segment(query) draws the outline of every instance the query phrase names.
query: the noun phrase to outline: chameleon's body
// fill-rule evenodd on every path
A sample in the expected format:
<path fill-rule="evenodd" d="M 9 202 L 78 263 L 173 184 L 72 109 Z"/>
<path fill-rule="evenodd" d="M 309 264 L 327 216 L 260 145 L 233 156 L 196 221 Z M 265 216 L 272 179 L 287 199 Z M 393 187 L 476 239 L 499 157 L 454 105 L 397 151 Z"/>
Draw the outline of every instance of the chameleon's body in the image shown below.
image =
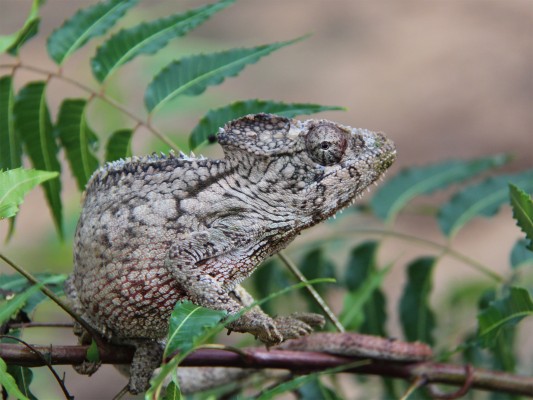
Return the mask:
<path fill-rule="evenodd" d="M 74 253 L 75 271 L 67 283 L 67 292 L 76 308 L 89 323 L 116 343 L 131 343 L 138 347 L 131 371 L 130 390 L 136 392 L 144 390 L 153 369 L 160 361 L 160 351 L 154 351 L 167 332 L 169 316 L 177 300 L 187 299 L 206 307 L 236 313 L 253 300 L 239 285 L 264 259 L 288 245 L 302 230 L 328 218 L 340 209 L 349 205 L 383 174 L 395 159 L 394 145 L 383 134 L 347 127 L 324 120 L 297 121 L 266 114 L 246 116 L 228 124 L 219 133 L 218 138 L 226 157 L 221 160 L 199 159 L 180 156 L 135 158 L 108 164 L 94 174 L 87 186 L 83 209 L 75 236 Z M 313 327 L 323 324 L 323 318 L 311 313 L 273 319 L 256 307 L 227 327 L 233 330 L 251 333 L 269 345 L 310 333 Z"/>

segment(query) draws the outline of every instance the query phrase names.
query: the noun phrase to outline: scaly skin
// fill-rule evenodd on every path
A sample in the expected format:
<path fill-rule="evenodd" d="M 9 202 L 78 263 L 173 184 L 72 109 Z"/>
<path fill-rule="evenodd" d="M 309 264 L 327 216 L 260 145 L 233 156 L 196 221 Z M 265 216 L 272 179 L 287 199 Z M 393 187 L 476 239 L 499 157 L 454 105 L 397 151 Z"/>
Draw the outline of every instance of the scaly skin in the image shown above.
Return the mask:
<path fill-rule="evenodd" d="M 85 319 L 113 342 L 136 345 L 137 353 L 131 368 L 130 391 L 139 392 L 146 389 L 150 374 L 159 362 L 161 343 L 167 332 L 169 317 L 177 300 L 190 300 L 197 304 L 234 314 L 254 300 L 239 285 L 263 260 L 286 246 L 304 229 L 323 221 L 351 203 L 385 172 L 395 159 L 395 145 L 382 134 L 348 127 L 324 120 L 297 121 L 268 114 L 248 115 L 229 123 L 219 132 L 218 139 L 224 150 L 225 159 L 219 160 L 181 156 L 133 158 L 108 164 L 96 172 L 88 183 L 82 212 L 75 235 L 74 252 L 75 269 L 66 286 L 68 296 Z M 305 335 L 324 323 L 323 318 L 312 313 L 272 319 L 256 307 L 228 326 L 231 330 L 251 333 L 269 346 Z M 147 362 L 145 355 L 151 352 L 157 355 Z"/>

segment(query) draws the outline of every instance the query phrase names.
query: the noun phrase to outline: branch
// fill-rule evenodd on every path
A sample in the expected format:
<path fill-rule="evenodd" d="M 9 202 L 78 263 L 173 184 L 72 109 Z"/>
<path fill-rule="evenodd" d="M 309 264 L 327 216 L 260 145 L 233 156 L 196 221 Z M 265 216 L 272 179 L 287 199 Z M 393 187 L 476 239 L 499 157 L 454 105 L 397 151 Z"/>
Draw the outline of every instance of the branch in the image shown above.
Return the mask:
<path fill-rule="evenodd" d="M 467 380 L 471 381 L 471 388 L 509 393 L 518 395 L 533 396 L 533 377 L 520 376 L 502 372 L 470 368 L 466 366 L 431 362 L 417 362 L 411 363 L 371 359 L 372 363 L 345 371 L 358 374 L 369 374 L 408 380 L 423 379 L 428 383 L 441 383 L 457 386 L 463 386 Z M 319 371 L 344 365 L 358 359 L 354 357 L 344 357 L 318 352 L 278 350 L 266 350 L 262 348 L 248 348 L 243 350 L 244 356 L 230 351 L 215 349 L 198 349 L 183 360 L 182 366 L 225 367 L 234 367 L 260 369 L 266 368 L 285 369 L 301 374 Z M 78 364 L 84 361 L 88 346 L 33 346 L 51 360 L 51 364 L 58 365 Z M 6 363 L 31 367 L 44 365 L 41 358 L 23 346 L 15 344 L 0 344 L 0 356 Z M 134 348 L 108 345 L 100 348 L 101 361 L 106 364 L 128 364 L 132 360 Z"/>

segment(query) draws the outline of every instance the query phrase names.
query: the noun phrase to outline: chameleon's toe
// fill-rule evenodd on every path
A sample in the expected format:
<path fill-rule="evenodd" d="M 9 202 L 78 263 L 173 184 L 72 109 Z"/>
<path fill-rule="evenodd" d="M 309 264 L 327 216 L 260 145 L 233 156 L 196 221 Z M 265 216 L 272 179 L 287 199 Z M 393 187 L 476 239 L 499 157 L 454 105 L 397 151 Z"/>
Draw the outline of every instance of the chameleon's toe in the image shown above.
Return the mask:
<path fill-rule="evenodd" d="M 319 314 L 315 313 L 302 312 L 298 312 L 290 315 L 291 318 L 299 320 L 305 323 L 313 328 L 323 328 L 326 322 L 325 317 Z"/>
<path fill-rule="evenodd" d="M 291 316 L 282 316 L 274 319 L 279 330 L 283 337 L 283 340 L 286 340 L 308 335 L 313 332 L 313 327 L 306 323 L 302 321 Z"/>

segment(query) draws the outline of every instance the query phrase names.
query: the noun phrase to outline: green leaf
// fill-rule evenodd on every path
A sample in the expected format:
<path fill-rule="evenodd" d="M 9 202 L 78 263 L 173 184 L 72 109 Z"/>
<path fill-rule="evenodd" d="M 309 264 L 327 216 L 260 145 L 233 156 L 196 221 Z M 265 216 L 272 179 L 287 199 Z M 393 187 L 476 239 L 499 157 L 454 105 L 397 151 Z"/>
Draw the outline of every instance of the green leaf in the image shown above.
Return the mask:
<path fill-rule="evenodd" d="M 343 398 L 338 395 L 336 391 L 331 389 L 323 384 L 317 376 L 316 378 L 302 385 L 297 391 L 299 399 L 312 400 L 343 400 Z"/>
<path fill-rule="evenodd" d="M 509 188 L 510 200 L 513 211 L 513 216 L 517 223 L 517 224 L 526 235 L 526 237 L 529 241 L 528 249 L 533 251 L 533 201 L 530 195 L 528 195 L 525 191 L 513 184 L 509 184 Z M 533 187 L 533 178 L 531 183 Z"/>
<path fill-rule="evenodd" d="M 451 237 L 457 233 L 463 226 L 473 218 L 477 216 L 491 216 L 497 213 L 502 204 L 506 204 L 508 200 L 508 183 L 511 182 L 521 186 L 528 191 L 533 191 L 533 170 L 528 170 L 517 174 L 505 175 L 494 177 L 489 177 L 481 182 L 467 187 L 454 195 L 450 201 L 442 207 L 438 215 L 438 221 L 442 231 L 448 236 Z"/>
<path fill-rule="evenodd" d="M 318 247 L 307 252 L 300 263 L 300 268 L 302 273 L 306 278 L 307 280 L 311 280 L 319 278 L 330 278 L 335 279 L 335 266 L 331 261 L 327 259 L 321 247 Z M 307 291 L 302 291 L 301 294 L 306 300 L 309 311 L 319 313 L 323 310 L 318 305 L 312 295 Z M 332 285 L 323 283 L 325 284 L 316 284 L 314 287 L 320 295 L 324 295 L 325 291 Z"/>
<path fill-rule="evenodd" d="M 126 158 L 132 156 L 131 142 L 133 134 L 133 131 L 130 129 L 123 129 L 114 132 L 110 137 L 107 143 L 105 161 L 112 161 Z"/>
<path fill-rule="evenodd" d="M 345 319 L 343 326 L 349 330 L 357 330 L 358 332 L 380 336 L 387 336 L 385 326 L 387 317 L 386 312 L 385 297 L 382 291 L 379 287 L 390 268 L 386 268 L 378 271 L 375 261 L 378 244 L 376 241 L 368 241 L 351 250 L 345 274 L 345 284 L 349 291 L 344 300 L 344 307 L 341 313 L 341 319 Z M 358 311 L 358 314 L 352 312 L 352 304 L 358 305 L 362 304 L 362 310 Z"/>
<path fill-rule="evenodd" d="M 381 285 L 386 275 L 391 271 L 392 264 L 387 267 L 380 270 L 374 269 L 370 271 L 364 282 L 356 289 L 350 291 L 345 295 L 343 308 L 340 315 L 341 324 L 350 330 L 355 330 L 360 331 L 360 326 L 366 321 L 367 313 L 366 307 L 370 303 L 369 310 L 375 309 L 382 315 L 370 316 L 378 319 L 376 326 L 367 324 L 367 331 L 372 326 L 372 330 L 377 329 L 377 330 L 384 329 L 383 326 L 384 321 L 379 321 L 385 318 L 384 301 L 371 304 L 377 298 L 382 300 L 383 296 L 376 295 L 378 289 Z"/>
<path fill-rule="evenodd" d="M 417 196 L 429 194 L 437 190 L 443 189 L 452 184 L 461 182 L 471 178 L 488 169 L 497 167 L 506 163 L 509 158 L 503 154 L 494 156 L 470 160 L 451 160 L 430 165 L 406 168 L 394 177 L 381 186 L 372 199 L 371 204 L 375 214 L 386 221 L 391 222 L 400 210 L 411 200 Z"/>
<path fill-rule="evenodd" d="M 91 61 L 92 71 L 97 80 L 102 82 L 118 68 L 141 54 L 154 54 L 166 45 L 172 39 L 182 36 L 207 20 L 217 12 L 231 5 L 236 0 L 223 0 L 216 3 L 165 18 L 141 24 L 129 29 L 123 30 L 114 35 L 99 48 L 95 56 Z"/>
<path fill-rule="evenodd" d="M 98 346 L 95 340 L 93 338 L 90 345 L 87 350 L 86 356 L 87 360 L 91 362 L 98 363 L 100 360 L 100 356 Z"/>
<path fill-rule="evenodd" d="M 176 384 L 175 382 L 170 382 L 166 388 L 165 390 L 165 394 L 162 399 L 163 400 L 179 400 L 183 398 L 179 388 Z"/>
<path fill-rule="evenodd" d="M 38 400 L 36 396 L 35 397 L 29 388 L 32 382 L 33 378 L 33 373 L 30 368 L 16 365 L 8 365 L 7 371 L 14 379 L 19 389 L 28 399 L 33 400 Z"/>
<path fill-rule="evenodd" d="M 278 399 L 280 395 L 286 392 L 295 390 L 306 384 L 315 380 L 319 377 L 323 375 L 340 373 L 345 370 L 368 364 L 368 361 L 364 360 L 353 362 L 336 367 L 294 378 L 287 381 L 283 381 L 279 384 L 263 391 L 254 399 L 261 400 L 265 400 Z"/>
<path fill-rule="evenodd" d="M 265 113 L 271 113 L 290 118 L 300 115 L 305 115 L 312 114 L 324 111 L 345 110 L 343 107 L 333 106 L 322 106 L 317 104 L 305 103 L 286 103 L 253 99 L 245 101 L 239 101 L 220 108 L 211 110 L 204 116 L 193 130 L 189 138 L 190 146 L 193 150 L 201 145 L 206 143 L 211 137 L 215 137 L 218 132 L 218 128 L 223 126 L 227 122 L 238 118 L 248 114 Z"/>
<path fill-rule="evenodd" d="M 47 45 L 48 53 L 53 60 L 58 64 L 62 64 L 71 54 L 84 45 L 91 39 L 104 34 L 132 7 L 139 1 L 137 0 L 108 0 L 80 10 L 72 17 L 64 22 L 62 26 L 54 31 L 48 38 Z"/>
<path fill-rule="evenodd" d="M 508 295 L 498 300 L 491 302 L 488 308 L 478 314 L 478 329 L 477 336 L 482 346 L 486 347 L 490 347 L 494 345 L 503 328 L 515 325 L 525 317 L 533 315 L 533 300 L 527 289 L 519 287 L 511 287 Z"/>
<path fill-rule="evenodd" d="M 65 148 L 66 153 L 72 172 L 76 179 L 79 189 L 83 191 L 87 182 L 93 173 L 98 167 L 98 161 L 91 150 L 96 147 L 98 140 L 96 135 L 89 126 L 86 119 L 85 109 L 87 101 L 83 99 L 65 99 L 61 105 L 56 126 L 62 146 Z"/>
<path fill-rule="evenodd" d="M 265 298 L 270 294 L 276 292 L 281 289 L 290 286 L 290 281 L 287 276 L 286 269 L 280 263 L 278 257 L 273 257 L 265 261 L 253 274 L 250 279 L 254 289 L 254 294 L 256 294 L 256 298 Z M 267 302 L 262 305 L 262 309 L 268 314 L 276 314 L 276 309 L 274 302 Z"/>
<path fill-rule="evenodd" d="M 400 314 L 403 331 L 408 341 L 421 341 L 433 345 L 434 341 L 432 334 L 435 324 L 434 314 L 429 305 L 429 298 L 432 287 L 431 281 L 432 277 L 432 272 L 436 262 L 435 257 L 421 257 L 412 262 L 408 267 L 408 280 L 401 298 L 400 305 Z"/>
<path fill-rule="evenodd" d="M 58 172 L 53 172 L 33 170 L 27 170 L 20 168 L 16 169 L 0 172 L 0 219 L 9 218 L 15 216 L 18 212 L 19 206 L 23 201 L 25 195 L 37 185 L 58 176 Z"/>
<path fill-rule="evenodd" d="M 0 54 L 6 52 L 7 52 L 14 56 L 18 55 L 20 48 L 29 40 L 36 35 L 40 23 L 40 19 L 38 14 L 40 6 L 44 3 L 44 0 L 34 0 L 31 7 L 30 12 L 23 26 L 19 31 L 9 35 L 4 35 L 0 36 Z"/>
<path fill-rule="evenodd" d="M 19 294 L 35 286 L 25 278 L 19 274 L 6 275 L 2 274 L 0 277 L 0 299 L 4 299 L 9 298 L 14 295 Z M 34 275 L 40 282 L 47 285 L 47 288 L 57 295 L 61 297 L 64 293 L 63 288 L 63 284 L 68 275 L 63 274 L 59 274 L 39 273 Z M 33 311 L 37 305 L 49 298 L 44 294 L 40 290 L 29 297 L 21 310 L 27 314 Z"/>
<path fill-rule="evenodd" d="M 277 50 L 303 39 L 298 39 L 250 48 L 231 49 L 226 51 L 216 53 L 195 55 L 178 60 L 171 63 L 158 73 L 149 85 L 145 93 L 145 104 L 149 112 L 152 113 L 170 100 L 181 95 L 195 96 L 204 92 L 208 86 L 221 84 L 227 77 L 236 76 L 246 65 L 255 63 L 261 58 Z"/>
<path fill-rule="evenodd" d="M 533 266 L 533 253 L 527 250 L 527 239 L 519 239 L 515 244 L 511 252 L 510 259 L 511 266 L 513 269 L 517 269 L 523 266 L 528 265 Z"/>
<path fill-rule="evenodd" d="M 28 400 L 28 398 L 20 391 L 14 378 L 7 371 L 7 366 L 4 360 L 0 358 L 0 384 L 7 392 L 9 396 L 13 396 L 13 398 L 23 400 Z"/>
<path fill-rule="evenodd" d="M 15 129 L 14 120 L 14 107 L 15 101 L 13 91 L 12 80 L 12 76 L 5 76 L 0 79 L 0 169 L 13 169 L 21 166 L 21 153 L 22 149 L 20 141 Z"/>
<path fill-rule="evenodd" d="M 227 315 L 226 311 L 208 309 L 194 304 L 188 301 L 185 301 L 177 303 L 171 315 L 169 326 L 169 331 L 165 353 L 165 357 L 167 357 L 179 349 L 181 353 L 186 353 L 205 341 L 205 335 L 211 333 L 211 328 L 219 324 L 222 319 Z"/>
<path fill-rule="evenodd" d="M 35 285 L 21 293 L 16 295 L 9 300 L 5 300 L 0 303 L 0 325 L 8 321 L 11 317 L 15 315 L 25 306 L 28 299 L 40 291 L 40 285 Z"/>
<path fill-rule="evenodd" d="M 25 145 L 30 158 L 34 167 L 39 170 L 60 172 L 60 164 L 57 158 L 58 147 L 54 136 L 48 108 L 46 103 L 45 86 L 45 82 L 31 82 L 24 87 L 18 94 L 15 104 L 15 125 Z M 47 201 L 51 209 L 55 224 L 61 237 L 63 232 L 62 227 L 62 205 L 60 196 L 61 184 L 59 177 L 42 183 L 46 195 Z"/>

